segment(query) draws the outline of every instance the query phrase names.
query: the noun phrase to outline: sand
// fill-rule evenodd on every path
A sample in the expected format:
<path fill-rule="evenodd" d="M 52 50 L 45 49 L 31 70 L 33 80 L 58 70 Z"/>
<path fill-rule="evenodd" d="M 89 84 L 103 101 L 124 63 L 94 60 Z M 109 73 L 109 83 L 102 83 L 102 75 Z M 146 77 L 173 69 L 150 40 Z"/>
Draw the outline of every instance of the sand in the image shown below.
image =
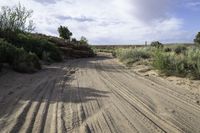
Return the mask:
<path fill-rule="evenodd" d="M 100 55 L 94 58 L 80 59 L 69 60 L 63 63 L 54 64 L 49 66 L 45 66 L 43 70 L 34 74 L 21 74 L 11 71 L 5 73 L 1 73 L 0 80 L 0 132 L 5 133 L 27 133 L 31 132 L 36 133 L 61 133 L 70 132 L 85 133 L 83 132 L 107 133 L 111 132 L 118 133 L 135 133 L 139 132 L 144 133 L 152 133 L 163 132 L 176 133 L 180 132 L 193 133 L 200 133 L 200 106 L 198 102 L 199 97 L 199 93 L 180 86 L 165 78 L 160 78 L 156 76 L 143 75 L 125 67 L 116 60 L 109 56 L 105 55 Z"/>

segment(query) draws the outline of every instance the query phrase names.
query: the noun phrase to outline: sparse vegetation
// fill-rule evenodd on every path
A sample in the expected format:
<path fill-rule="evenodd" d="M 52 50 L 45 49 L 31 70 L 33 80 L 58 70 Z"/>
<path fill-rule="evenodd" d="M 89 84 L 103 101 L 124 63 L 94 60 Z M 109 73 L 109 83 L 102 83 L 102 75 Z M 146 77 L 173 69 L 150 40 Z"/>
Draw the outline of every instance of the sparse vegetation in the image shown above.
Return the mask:
<path fill-rule="evenodd" d="M 132 49 L 134 48 L 130 48 L 128 49 L 116 49 L 114 54 L 113 52 L 113 54 L 118 58 L 120 58 L 118 59 L 126 64 L 126 65 L 130 65 L 142 59 L 147 59 L 151 57 L 151 55 L 148 48 L 138 48 Z"/>
<path fill-rule="evenodd" d="M 141 60 L 148 59 L 150 65 L 151 63 L 152 67 L 158 70 L 162 73 L 168 75 L 172 75 L 184 77 L 187 77 L 195 79 L 200 79 L 200 49 L 199 47 L 195 47 L 193 46 L 187 47 L 183 45 L 174 46 L 170 47 L 166 46 L 160 46 L 157 44 L 162 44 L 160 43 L 151 43 L 157 45 L 150 45 L 153 47 L 149 47 L 130 49 L 116 49 L 114 53 L 112 54 L 116 57 L 120 59 L 119 60 L 126 64 L 130 65 L 136 62 Z"/>
<path fill-rule="evenodd" d="M 180 54 L 180 53 L 177 54 L 176 52 L 166 53 L 162 52 L 162 50 L 157 50 L 154 56 L 153 65 L 155 68 L 168 75 L 185 76 L 192 78 L 200 78 L 200 57 L 200 49 L 196 48 L 190 48 L 190 49 Z"/>

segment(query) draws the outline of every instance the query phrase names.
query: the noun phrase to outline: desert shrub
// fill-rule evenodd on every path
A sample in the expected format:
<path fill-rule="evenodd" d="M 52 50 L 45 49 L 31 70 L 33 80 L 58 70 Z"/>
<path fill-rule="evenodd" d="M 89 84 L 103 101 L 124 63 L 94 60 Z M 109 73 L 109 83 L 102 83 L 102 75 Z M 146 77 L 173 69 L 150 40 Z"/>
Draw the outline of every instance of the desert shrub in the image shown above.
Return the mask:
<path fill-rule="evenodd" d="M 176 54 L 180 54 L 183 53 L 183 55 L 186 51 L 188 49 L 184 46 L 180 46 L 182 45 L 178 46 L 174 49 L 174 51 Z"/>
<path fill-rule="evenodd" d="M 183 55 L 177 55 L 174 53 L 166 53 L 161 50 L 159 50 L 155 52 L 153 61 L 153 65 L 154 67 L 162 72 L 163 72 L 168 75 L 185 75 L 186 69 L 185 69 L 187 66 L 187 61 L 184 57 Z"/>
<path fill-rule="evenodd" d="M 48 52 L 44 51 L 42 55 L 42 60 L 47 62 L 51 62 L 52 61 L 50 57 L 50 54 Z"/>
<path fill-rule="evenodd" d="M 151 57 L 151 55 L 148 51 L 148 49 L 144 48 L 137 48 L 139 49 L 135 48 L 136 49 L 129 48 L 131 49 L 116 49 L 114 55 L 119 58 L 119 60 L 123 62 L 128 65 L 136 62 L 142 59 L 146 59 Z"/>
<path fill-rule="evenodd" d="M 7 42 L 2 39 L 0 39 L 0 60 L 3 64 L 5 62 L 11 64 L 13 61 L 13 59 L 15 56 L 16 47 L 13 46 Z"/>
<path fill-rule="evenodd" d="M 154 55 L 153 61 L 153 65 L 155 68 L 168 75 L 182 76 L 186 76 L 192 78 L 200 78 L 200 49 L 196 48 L 191 48 L 188 50 L 184 52 L 186 53 L 182 54 L 177 54 L 174 52 L 168 53 L 164 52 L 161 50 L 157 50 Z"/>
<path fill-rule="evenodd" d="M 151 46 L 154 47 L 159 48 L 163 48 L 163 44 L 158 41 L 155 41 L 151 43 Z"/>
<path fill-rule="evenodd" d="M 78 44 L 74 44 L 72 48 L 75 50 L 73 51 L 83 51 L 83 53 L 86 53 L 87 52 L 88 53 L 88 57 L 91 57 L 95 55 L 94 51 L 93 50 L 88 44 L 84 44 L 83 42 L 83 44 L 79 43 Z M 85 58 L 85 54 L 83 55 Z"/>
<path fill-rule="evenodd" d="M 17 48 L 14 46 L 6 42 L 7 41 L 0 40 L 0 59 L 1 63 L 7 63 L 15 70 L 20 72 L 24 72 L 29 73 L 34 72 L 42 68 L 41 67 L 38 57 L 34 54 L 32 53 L 28 53 L 22 48 Z"/>
<path fill-rule="evenodd" d="M 23 72 L 28 73 L 36 72 L 37 70 L 41 69 L 41 65 L 40 65 L 38 57 L 35 54 L 31 53 L 27 54 L 25 50 L 21 49 L 17 49 L 16 52 L 16 57 L 15 57 L 12 65 L 13 69 L 19 72 Z"/>
<path fill-rule="evenodd" d="M 44 52 L 49 54 L 49 58 L 53 61 L 62 61 L 62 55 L 60 51 L 56 46 L 56 45 L 50 42 L 45 39 L 41 39 L 33 36 L 29 34 L 18 34 L 17 40 L 14 42 L 12 42 L 16 45 L 15 46 L 19 47 L 23 47 L 26 51 L 34 53 L 41 59 L 43 58 L 43 54 Z"/>
<path fill-rule="evenodd" d="M 99 52 L 112 53 L 113 53 L 114 49 L 100 48 L 92 48 L 95 53 Z"/>
<path fill-rule="evenodd" d="M 164 52 L 171 52 L 173 50 L 171 48 L 167 47 L 165 49 L 164 47 Z"/>
<path fill-rule="evenodd" d="M 167 67 L 169 60 L 168 56 L 164 55 L 161 50 L 157 50 L 154 54 L 153 66 L 157 69 L 161 70 L 165 70 L 166 66 Z"/>
<path fill-rule="evenodd" d="M 112 52 L 112 56 L 114 57 L 118 57 L 117 56 L 116 50 L 113 50 Z"/>
<path fill-rule="evenodd" d="M 187 51 L 187 55 L 188 69 L 191 71 L 189 71 L 193 76 L 194 77 L 200 79 L 200 49 L 198 48 L 191 48 Z"/>

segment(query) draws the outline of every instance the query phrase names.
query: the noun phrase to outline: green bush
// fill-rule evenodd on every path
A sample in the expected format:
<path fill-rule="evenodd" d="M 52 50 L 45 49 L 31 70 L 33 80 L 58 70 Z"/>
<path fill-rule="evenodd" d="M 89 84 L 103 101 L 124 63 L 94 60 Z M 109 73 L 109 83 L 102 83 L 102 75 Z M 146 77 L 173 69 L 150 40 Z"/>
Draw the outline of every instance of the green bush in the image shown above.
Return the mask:
<path fill-rule="evenodd" d="M 180 46 L 182 45 L 178 46 L 174 49 L 174 52 L 177 54 L 182 54 L 180 53 L 184 54 L 185 54 L 185 53 L 187 49 L 185 46 Z"/>
<path fill-rule="evenodd" d="M 136 62 L 142 59 L 147 59 L 151 57 L 151 55 L 148 51 L 150 50 L 146 48 L 137 48 L 139 49 L 135 48 L 136 49 L 129 48 L 131 49 L 119 49 L 115 50 L 114 56 L 118 57 L 120 60 L 121 61 L 128 65 Z"/>
<path fill-rule="evenodd" d="M 153 65 L 154 67 L 162 72 L 163 72 L 168 75 L 183 75 L 183 77 L 186 73 L 187 61 L 184 57 L 185 56 L 180 55 L 180 57 L 178 54 L 178 56 L 174 53 L 164 53 L 163 51 L 159 50 L 155 53 L 153 61 Z"/>
<path fill-rule="evenodd" d="M 198 48 L 192 48 L 187 51 L 187 56 L 188 68 L 190 71 L 188 72 L 192 74 L 190 75 L 192 75 L 196 78 L 200 79 L 200 49 Z"/>
<path fill-rule="evenodd" d="M 19 72 L 31 73 L 37 71 L 42 68 L 41 67 L 38 57 L 34 54 L 32 53 L 28 53 L 22 48 L 17 48 L 14 46 L 1 39 L 0 42 L 0 63 L 7 63 L 15 70 Z"/>
<path fill-rule="evenodd" d="M 185 51 L 185 54 L 178 54 L 178 56 L 175 52 L 167 53 L 166 53 L 161 50 L 157 50 L 154 55 L 153 61 L 153 65 L 155 68 L 168 75 L 182 76 L 184 77 L 186 76 L 192 78 L 200 78 L 200 49 L 195 48 L 191 48 L 187 51 Z"/>
<path fill-rule="evenodd" d="M 165 49 L 164 47 L 164 52 L 171 52 L 173 50 L 171 48 L 167 47 Z"/>
<path fill-rule="evenodd" d="M 74 50 L 77 51 L 84 51 L 81 53 L 83 53 L 87 52 L 88 54 L 87 53 L 88 56 L 86 57 L 93 57 L 95 54 L 92 48 L 87 44 L 83 44 L 77 43 L 79 44 L 74 44 L 73 47 Z M 85 57 L 84 53 L 83 56 Z"/>
<path fill-rule="evenodd" d="M 155 41 L 151 43 L 151 46 L 154 47 L 159 48 L 163 48 L 163 44 L 158 41 Z"/>
<path fill-rule="evenodd" d="M 38 57 L 34 54 L 32 53 L 27 54 L 26 51 L 25 51 L 22 49 L 17 49 L 16 54 L 16 56 L 12 65 L 13 69 L 19 72 L 24 72 L 28 73 L 35 72 L 40 69 L 41 69 L 41 65 L 40 65 Z"/>
<path fill-rule="evenodd" d="M 56 45 L 50 42 L 45 39 L 38 38 L 36 37 L 31 36 L 33 35 L 27 34 L 18 34 L 17 40 L 14 42 L 15 46 L 19 47 L 23 47 L 26 51 L 34 53 L 41 59 L 43 58 L 43 54 L 44 52 L 49 54 L 49 58 L 53 61 L 60 62 L 58 61 L 62 61 L 62 55 L 60 51 L 56 46 Z"/>
<path fill-rule="evenodd" d="M 1 39 L 0 40 L 0 62 L 5 63 L 5 62 L 11 64 L 12 64 L 14 57 L 15 57 L 16 47 Z"/>

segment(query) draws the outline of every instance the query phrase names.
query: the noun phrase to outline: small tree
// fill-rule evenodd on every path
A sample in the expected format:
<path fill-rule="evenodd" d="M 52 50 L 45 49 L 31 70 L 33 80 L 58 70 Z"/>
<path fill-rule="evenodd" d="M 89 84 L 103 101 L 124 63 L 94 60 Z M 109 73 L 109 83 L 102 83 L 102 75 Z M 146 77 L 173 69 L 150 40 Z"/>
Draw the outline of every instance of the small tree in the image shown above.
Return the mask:
<path fill-rule="evenodd" d="M 69 27 L 61 26 L 58 28 L 59 36 L 62 38 L 67 40 L 71 40 L 70 39 L 72 35 L 72 31 L 71 33 L 70 30 L 67 28 Z"/>
<path fill-rule="evenodd" d="M 200 46 L 200 32 L 198 32 L 194 40 L 195 44 L 198 46 Z"/>
<path fill-rule="evenodd" d="M 155 41 L 151 43 L 151 46 L 158 48 L 163 48 L 163 44 L 158 41 Z"/>
<path fill-rule="evenodd" d="M 88 41 L 86 37 L 82 36 L 80 40 L 80 44 L 82 44 L 85 45 L 83 44 L 88 45 Z"/>

